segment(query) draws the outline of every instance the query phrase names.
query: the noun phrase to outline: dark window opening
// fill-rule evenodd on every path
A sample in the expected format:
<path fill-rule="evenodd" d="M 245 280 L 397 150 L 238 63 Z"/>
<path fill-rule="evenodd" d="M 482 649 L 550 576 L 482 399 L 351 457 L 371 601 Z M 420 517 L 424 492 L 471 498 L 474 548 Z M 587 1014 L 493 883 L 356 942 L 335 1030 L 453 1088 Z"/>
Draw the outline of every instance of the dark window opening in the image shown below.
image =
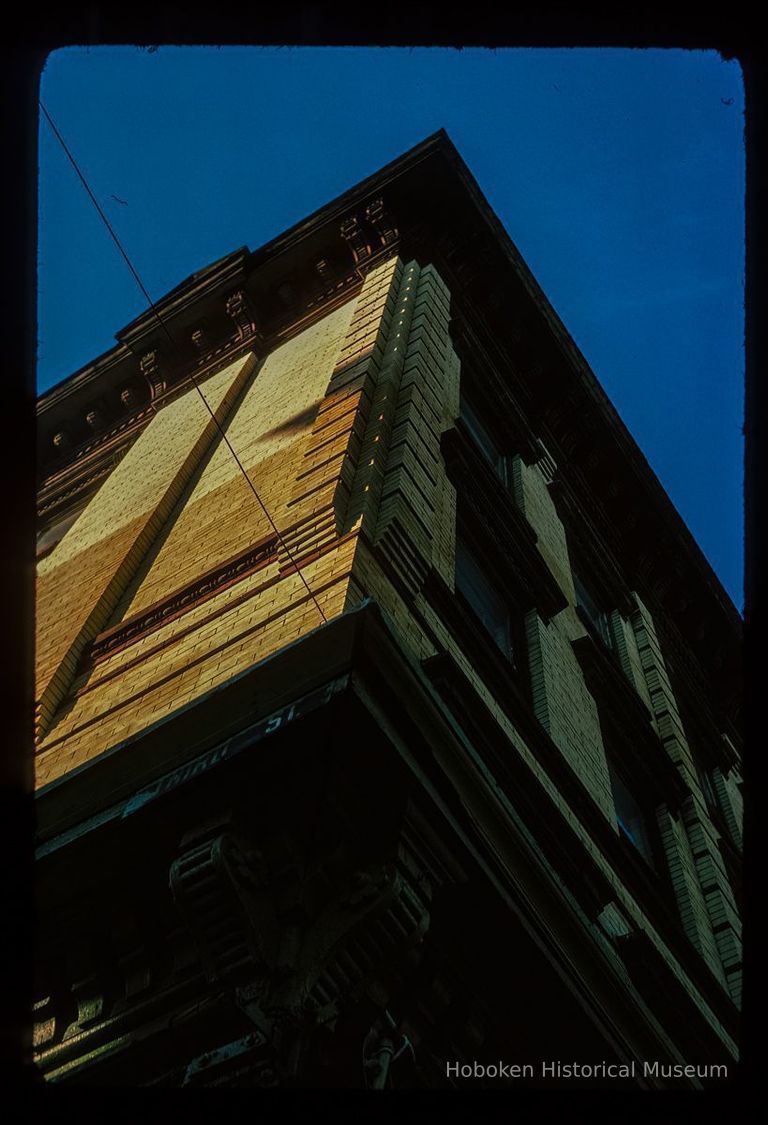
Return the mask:
<path fill-rule="evenodd" d="M 514 663 L 514 655 L 512 639 L 512 625 L 510 607 L 498 587 L 485 571 L 475 556 L 461 539 L 457 539 L 456 550 L 456 587 L 462 594 L 506 658 Z"/>
<path fill-rule="evenodd" d="M 505 485 L 509 486 L 511 482 L 510 463 L 509 457 L 503 453 L 489 431 L 472 408 L 462 398 L 461 409 L 461 419 L 476 445 L 490 463 L 496 473 Z"/>
<path fill-rule="evenodd" d="M 719 814 L 720 809 L 711 780 L 707 772 L 696 762 L 696 767 L 699 783 L 707 806 L 710 813 Z"/>
<path fill-rule="evenodd" d="M 618 824 L 622 833 L 633 845 L 651 867 L 655 867 L 655 863 L 647 817 L 636 799 L 609 764 L 612 792 Z"/>
<path fill-rule="evenodd" d="M 613 643 L 608 622 L 608 615 L 600 609 L 598 601 L 576 572 L 573 572 L 573 578 L 576 602 L 586 616 L 592 626 L 606 646 L 612 647 Z"/>

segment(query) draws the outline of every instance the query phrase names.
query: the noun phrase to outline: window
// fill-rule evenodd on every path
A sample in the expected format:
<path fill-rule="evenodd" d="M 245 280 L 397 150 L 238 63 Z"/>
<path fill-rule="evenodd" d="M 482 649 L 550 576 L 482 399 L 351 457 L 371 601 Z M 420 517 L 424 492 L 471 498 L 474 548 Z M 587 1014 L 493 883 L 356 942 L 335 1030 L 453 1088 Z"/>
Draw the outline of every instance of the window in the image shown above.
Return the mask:
<path fill-rule="evenodd" d="M 708 774 L 697 761 L 695 764 L 699 783 L 707 806 L 710 813 L 720 814 L 720 810 L 710 778 Z"/>
<path fill-rule="evenodd" d="M 613 798 L 619 827 L 622 833 L 634 846 L 650 866 L 655 867 L 647 818 L 634 796 L 618 776 L 609 763 L 609 769 Z"/>
<path fill-rule="evenodd" d="M 577 606 L 581 609 L 591 625 L 606 646 L 612 647 L 612 640 L 609 627 L 607 614 L 600 610 L 598 602 L 578 574 L 574 570 L 573 579 Z"/>
<path fill-rule="evenodd" d="M 509 458 L 501 450 L 485 426 L 480 420 L 477 414 L 469 407 L 465 399 L 461 402 L 461 419 L 476 445 L 490 463 L 503 483 L 508 486 L 510 482 L 510 473 Z"/>
<path fill-rule="evenodd" d="M 457 537 L 456 552 L 456 585 L 501 651 L 509 660 L 513 661 L 512 633 L 510 608 L 497 586 L 485 571 L 475 556 L 461 539 Z"/>

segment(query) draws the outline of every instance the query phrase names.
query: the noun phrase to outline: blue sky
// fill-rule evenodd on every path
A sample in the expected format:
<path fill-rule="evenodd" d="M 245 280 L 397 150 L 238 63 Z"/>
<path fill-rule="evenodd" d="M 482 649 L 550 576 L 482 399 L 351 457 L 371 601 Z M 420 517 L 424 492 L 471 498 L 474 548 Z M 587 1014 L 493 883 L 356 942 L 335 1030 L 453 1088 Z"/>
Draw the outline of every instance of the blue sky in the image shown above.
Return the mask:
<path fill-rule="evenodd" d="M 254 249 L 441 127 L 447 131 L 736 604 L 743 608 L 743 330 L 744 208 L 743 86 L 739 66 L 714 52 L 640 49 L 246 48 L 97 47 L 60 49 L 47 58 L 40 94 L 154 299 L 200 267 L 245 244 Z M 47 124 L 40 119 L 40 184 L 38 387 L 45 390 L 114 344 L 114 334 L 145 308 L 145 302 Z"/>

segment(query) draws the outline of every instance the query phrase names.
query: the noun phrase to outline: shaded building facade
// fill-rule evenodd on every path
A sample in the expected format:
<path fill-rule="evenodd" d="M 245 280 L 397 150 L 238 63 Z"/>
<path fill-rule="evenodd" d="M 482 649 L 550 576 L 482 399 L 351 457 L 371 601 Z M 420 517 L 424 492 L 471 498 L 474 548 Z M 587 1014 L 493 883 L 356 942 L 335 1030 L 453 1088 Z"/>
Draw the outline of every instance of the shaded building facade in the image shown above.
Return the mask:
<path fill-rule="evenodd" d="M 551 1064 L 604 1065 L 586 1080 L 594 1085 L 694 1088 L 736 1067 L 740 994 L 740 617 L 446 135 L 441 131 L 255 253 L 243 248 L 193 275 L 119 333 L 117 346 L 40 398 L 40 460 L 36 680 L 38 975 L 34 1038 L 36 1065 L 48 1082 L 97 1085 L 410 1087 L 563 1085 Z M 501 1059 L 522 1072 L 478 1074 Z"/>

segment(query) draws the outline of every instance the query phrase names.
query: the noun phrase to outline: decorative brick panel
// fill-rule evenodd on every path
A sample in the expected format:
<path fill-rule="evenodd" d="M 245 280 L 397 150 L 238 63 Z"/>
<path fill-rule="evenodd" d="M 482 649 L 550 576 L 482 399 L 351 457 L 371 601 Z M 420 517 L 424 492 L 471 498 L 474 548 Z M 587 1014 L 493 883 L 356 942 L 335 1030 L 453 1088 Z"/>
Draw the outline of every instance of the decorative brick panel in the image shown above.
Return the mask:
<path fill-rule="evenodd" d="M 45 732 L 69 686 L 79 656 L 85 646 L 105 624 L 128 583 L 136 573 L 199 460 L 218 433 L 217 426 L 194 388 L 157 414 L 52 553 L 42 560 L 38 571 L 37 648 L 37 693 L 40 729 Z M 248 355 L 204 383 L 204 395 L 220 422 L 225 419 L 255 360 Z"/>
<path fill-rule="evenodd" d="M 696 767 L 685 734 L 650 612 L 635 593 L 637 610 L 632 619 L 632 626 L 659 736 L 690 791 L 679 822 L 665 810 L 661 820 L 662 836 L 682 922 L 688 936 L 717 977 L 724 982 L 735 1002 L 740 1001 L 740 975 L 734 975 L 742 962 L 733 956 L 733 950 L 740 947 L 737 913 L 730 884 L 718 847 L 718 834 L 709 816 L 699 783 Z M 729 950 L 728 959 L 722 957 L 725 947 Z"/>

